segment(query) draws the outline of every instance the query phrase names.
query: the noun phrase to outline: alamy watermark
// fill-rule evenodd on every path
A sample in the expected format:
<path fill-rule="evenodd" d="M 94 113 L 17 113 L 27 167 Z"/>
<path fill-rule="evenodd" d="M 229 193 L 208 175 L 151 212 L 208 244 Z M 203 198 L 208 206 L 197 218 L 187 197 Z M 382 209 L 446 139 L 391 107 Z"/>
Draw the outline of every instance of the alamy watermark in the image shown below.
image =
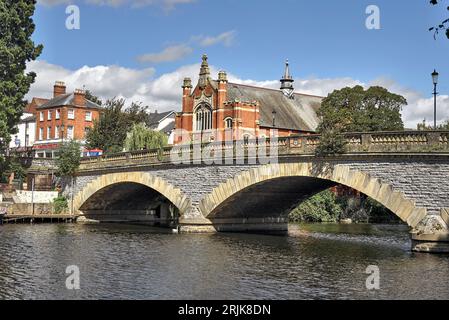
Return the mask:
<path fill-rule="evenodd" d="M 270 138 L 263 135 L 256 136 L 253 134 L 231 130 L 220 131 L 210 130 L 206 132 L 194 133 L 187 131 L 177 129 L 175 135 L 181 142 L 175 145 L 170 151 L 170 162 L 177 165 L 197 164 L 214 165 L 249 164 L 259 164 L 263 165 L 270 164 L 277 164 L 279 155 L 279 143 L 278 132 L 272 129 Z"/>
<path fill-rule="evenodd" d="M 368 266 L 365 272 L 365 273 L 369 275 L 366 280 L 366 289 L 371 291 L 372 290 L 380 290 L 380 269 L 378 266 L 374 265 L 369 265 L 371 266 Z"/>
<path fill-rule="evenodd" d="M 80 28 L 80 10 L 78 6 L 76 5 L 69 5 L 68 7 L 67 5 L 65 12 L 68 16 L 65 21 L 65 25 L 68 30 L 79 30 Z"/>
<path fill-rule="evenodd" d="M 368 30 L 380 30 L 381 28 L 380 13 L 380 8 L 376 5 L 369 5 L 366 9 L 365 13 L 369 16 L 366 18 L 365 25 Z"/>
<path fill-rule="evenodd" d="M 68 276 L 66 279 L 65 284 L 67 289 L 70 290 L 80 290 L 80 271 L 78 266 L 74 265 L 71 265 L 66 268 L 65 272 Z"/>

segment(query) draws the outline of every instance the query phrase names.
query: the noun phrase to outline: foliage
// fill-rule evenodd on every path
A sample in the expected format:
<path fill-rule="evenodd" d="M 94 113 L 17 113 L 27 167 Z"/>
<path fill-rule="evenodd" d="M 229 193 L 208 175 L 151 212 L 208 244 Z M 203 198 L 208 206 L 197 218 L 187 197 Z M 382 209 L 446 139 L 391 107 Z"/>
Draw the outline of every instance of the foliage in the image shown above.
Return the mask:
<path fill-rule="evenodd" d="M 339 218 L 343 211 L 343 209 L 337 201 L 335 194 L 329 190 L 326 190 L 311 197 L 303 202 L 295 209 L 290 213 L 290 220 L 294 222 L 337 222 Z"/>
<path fill-rule="evenodd" d="M 371 87 L 366 90 L 361 86 L 356 86 L 352 88 L 347 87 L 340 90 L 336 90 L 330 94 L 323 101 L 318 113 L 322 120 L 318 128 L 319 133 L 329 130 L 338 130 L 342 132 L 367 132 L 404 130 L 404 125 L 401 116 L 401 111 L 403 106 L 407 105 L 406 99 L 398 94 L 390 93 L 387 89 L 377 86 Z"/>
<path fill-rule="evenodd" d="M 438 32 L 443 31 L 445 30 L 447 38 L 449 39 L 449 18 L 445 20 L 442 23 L 435 27 L 432 27 L 428 30 L 434 32 L 434 37 L 436 40 L 436 36 L 440 33 Z M 437 5 L 440 0 L 430 0 L 430 3 L 433 5 Z M 447 8 L 448 12 L 449 10 L 449 5 Z"/>
<path fill-rule="evenodd" d="M 330 190 L 326 190 L 311 197 L 303 202 L 295 209 L 291 212 L 289 217 L 292 222 L 337 222 L 343 219 L 349 218 L 356 222 L 376 223 L 397 222 L 401 220 L 388 209 L 376 201 L 364 195 L 337 195 Z"/>
<path fill-rule="evenodd" d="M 106 102 L 104 109 L 98 121 L 95 121 L 92 130 L 89 131 L 86 138 L 88 147 L 92 149 L 100 149 L 107 153 L 121 152 L 124 148 L 124 145 L 127 134 L 135 123 L 140 123 L 146 120 L 147 116 L 147 107 L 134 103 L 130 107 L 125 109 L 125 99 L 111 99 Z"/>
<path fill-rule="evenodd" d="M 340 90 L 336 90 L 323 100 L 317 115 L 322 119 L 316 131 L 322 134 L 320 145 L 316 151 L 318 155 L 335 154 L 343 152 L 345 143 L 344 139 L 341 135 L 346 132 L 362 132 L 391 131 L 404 130 L 404 125 L 401 116 L 401 110 L 407 103 L 406 99 L 398 94 L 390 93 L 387 89 L 377 86 L 371 87 L 366 90 L 361 86 L 356 86 L 352 88 L 347 87 Z"/>
<path fill-rule="evenodd" d="M 330 156 L 343 153 L 345 152 L 346 142 L 342 133 L 335 130 L 329 129 L 331 130 L 324 131 L 321 135 L 320 139 L 320 143 L 315 150 L 315 154 L 322 157 L 325 156 Z"/>
<path fill-rule="evenodd" d="M 85 98 L 88 100 L 97 104 L 100 106 L 104 104 L 103 103 L 101 99 L 95 95 L 89 90 L 86 90 L 85 94 Z"/>
<path fill-rule="evenodd" d="M 424 123 L 426 122 L 418 124 L 417 129 L 423 131 L 430 131 L 434 130 L 434 128 L 433 126 L 429 126 Z M 449 130 L 449 120 L 446 121 L 446 122 L 437 126 L 436 130 Z"/>
<path fill-rule="evenodd" d="M 16 126 L 19 121 L 26 103 L 24 96 L 28 93 L 30 86 L 35 80 L 36 74 L 32 72 L 25 73 L 27 62 L 35 60 L 40 54 L 43 48 L 41 45 L 36 46 L 31 39 L 35 26 L 32 19 L 35 9 L 36 0 L 4 0 L 0 2 L 0 159 L 9 143 L 11 134 L 16 133 Z"/>
<path fill-rule="evenodd" d="M 9 166 L 9 171 L 14 173 L 14 177 L 17 179 L 24 179 L 26 176 L 26 170 L 23 166 L 18 159 L 14 158 L 15 159 L 11 159 Z"/>
<path fill-rule="evenodd" d="M 56 161 L 58 169 L 57 170 L 57 174 L 60 176 L 71 176 L 73 177 L 80 164 L 81 156 L 81 147 L 80 143 L 74 140 L 66 142 L 60 147 L 59 151 L 59 155 Z"/>
<path fill-rule="evenodd" d="M 134 124 L 132 130 L 129 132 L 125 141 L 125 147 L 126 151 L 151 150 L 155 149 L 159 149 L 159 150 L 168 145 L 168 137 L 164 133 L 155 131 L 147 128 L 144 124 L 140 123 L 141 124 Z"/>
<path fill-rule="evenodd" d="M 59 196 L 53 200 L 53 203 L 54 211 L 56 214 L 60 214 L 67 210 L 68 208 L 68 201 L 66 197 L 62 196 Z"/>

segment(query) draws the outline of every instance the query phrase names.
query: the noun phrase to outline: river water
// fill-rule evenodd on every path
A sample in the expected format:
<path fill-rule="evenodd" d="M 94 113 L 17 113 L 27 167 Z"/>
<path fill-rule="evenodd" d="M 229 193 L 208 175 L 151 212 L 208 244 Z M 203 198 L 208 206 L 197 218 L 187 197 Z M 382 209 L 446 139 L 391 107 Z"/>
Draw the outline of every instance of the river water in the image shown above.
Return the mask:
<path fill-rule="evenodd" d="M 449 299 L 449 255 L 418 254 L 410 252 L 410 242 L 406 227 L 382 225 L 292 225 L 288 237 L 234 234 L 190 235 L 176 235 L 145 227 L 114 225 L 97 225 L 56 224 L 50 225 L 0 225 L 0 299 L 409 299 Z M 377 265 L 380 271 L 380 290 L 366 290 L 366 268 L 370 265 Z M 80 290 L 67 290 L 66 285 L 66 268 L 71 265 L 79 266 L 80 273 Z"/>

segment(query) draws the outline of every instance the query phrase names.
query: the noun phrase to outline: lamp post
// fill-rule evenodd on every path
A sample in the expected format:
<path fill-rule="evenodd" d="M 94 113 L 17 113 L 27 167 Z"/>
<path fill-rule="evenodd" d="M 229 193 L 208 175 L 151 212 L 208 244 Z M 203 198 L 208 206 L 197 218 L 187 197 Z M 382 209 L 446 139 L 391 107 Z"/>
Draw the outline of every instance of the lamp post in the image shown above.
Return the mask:
<path fill-rule="evenodd" d="M 437 128 L 437 91 L 437 87 L 439 74 L 435 69 L 434 72 L 430 75 L 432 75 L 432 79 L 434 86 L 434 93 L 433 91 L 434 99 L 434 130 L 438 129 Z"/>

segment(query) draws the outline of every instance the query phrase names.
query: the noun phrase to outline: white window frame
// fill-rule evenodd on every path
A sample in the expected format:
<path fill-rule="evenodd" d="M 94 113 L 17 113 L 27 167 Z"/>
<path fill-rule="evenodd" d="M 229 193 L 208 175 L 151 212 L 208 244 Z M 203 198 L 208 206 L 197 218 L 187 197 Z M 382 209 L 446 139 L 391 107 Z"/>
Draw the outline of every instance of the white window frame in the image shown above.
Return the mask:
<path fill-rule="evenodd" d="M 202 104 L 198 105 L 195 111 L 194 116 L 194 127 L 196 132 L 204 131 L 208 131 L 213 129 L 213 112 L 211 107 L 207 104 Z"/>
<path fill-rule="evenodd" d="M 51 128 L 52 130 L 51 126 L 48 126 L 47 129 L 47 140 L 51 140 Z"/>
<path fill-rule="evenodd" d="M 56 109 L 55 114 L 55 119 L 58 120 L 60 119 L 60 109 Z"/>
<path fill-rule="evenodd" d="M 39 129 L 39 140 L 43 140 L 44 129 L 45 128 L 41 127 Z"/>
<path fill-rule="evenodd" d="M 40 120 L 41 122 L 44 121 L 44 113 L 42 110 L 40 113 Z"/>
<path fill-rule="evenodd" d="M 53 114 L 52 110 L 48 110 L 47 113 L 47 120 L 52 120 L 52 112 Z"/>
<path fill-rule="evenodd" d="M 85 121 L 91 122 L 92 120 L 92 112 L 90 111 L 86 111 L 85 114 Z"/>
<path fill-rule="evenodd" d="M 55 137 L 53 138 L 58 139 L 60 138 L 60 126 L 56 126 L 55 129 Z"/>
<path fill-rule="evenodd" d="M 76 119 L 75 118 L 75 109 L 68 109 L 67 118 L 67 119 L 72 120 Z"/>

